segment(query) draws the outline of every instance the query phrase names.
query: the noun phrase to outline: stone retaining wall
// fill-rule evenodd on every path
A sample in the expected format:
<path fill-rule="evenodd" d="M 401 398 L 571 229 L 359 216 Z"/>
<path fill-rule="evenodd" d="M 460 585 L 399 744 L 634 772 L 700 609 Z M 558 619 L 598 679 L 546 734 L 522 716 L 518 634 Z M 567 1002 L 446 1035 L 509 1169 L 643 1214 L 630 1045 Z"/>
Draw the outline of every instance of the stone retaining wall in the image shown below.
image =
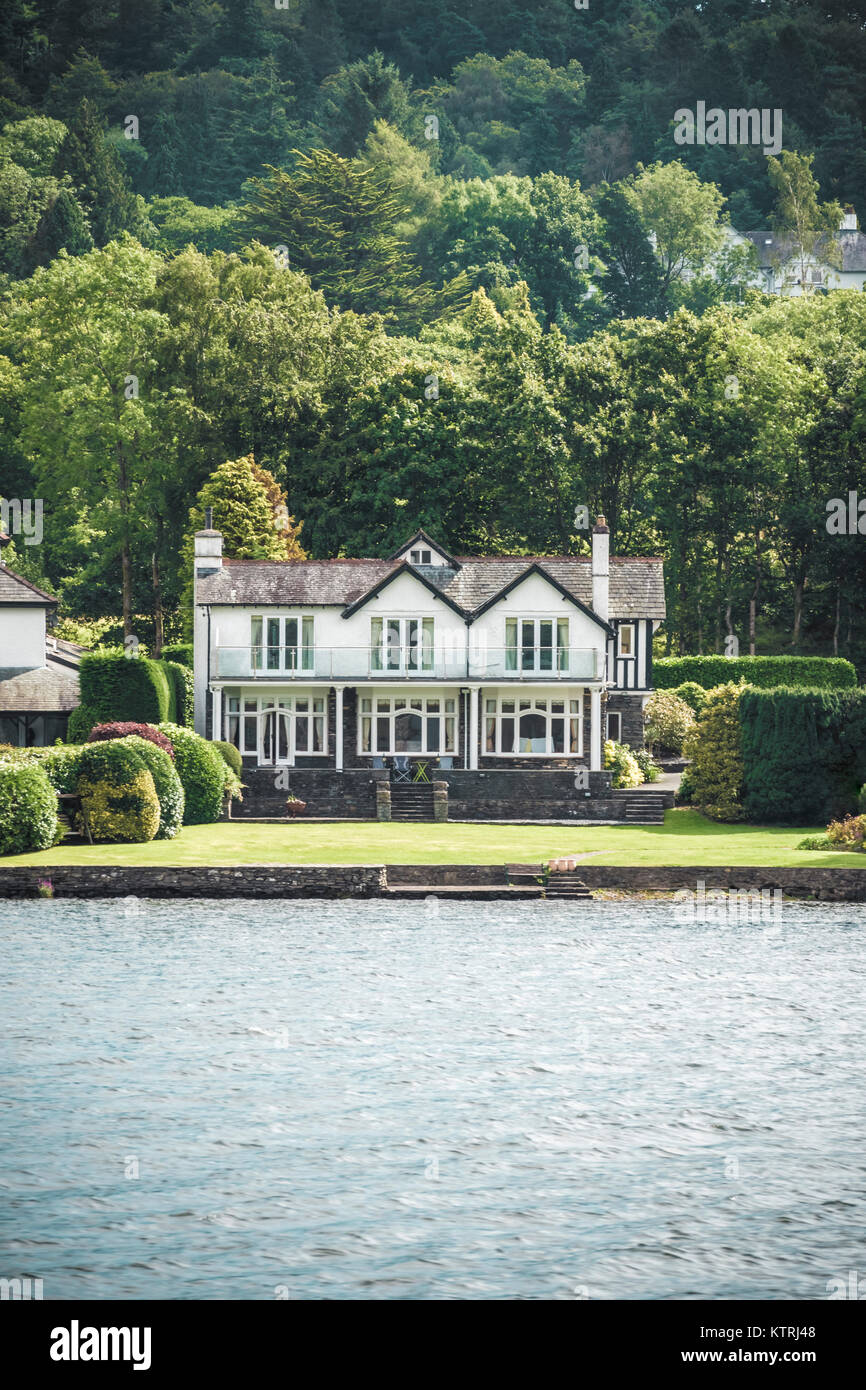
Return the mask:
<path fill-rule="evenodd" d="M 197 898 L 365 897 L 379 895 L 386 887 L 386 870 L 379 866 L 253 866 L 212 868 L 196 867 L 187 868 L 66 866 L 43 868 L 0 868 L 0 897 L 37 896 L 37 883 L 49 879 L 57 897 L 193 897 Z"/>
<path fill-rule="evenodd" d="M 632 892 L 689 890 L 696 893 L 698 883 L 702 882 L 707 890 L 736 889 L 754 890 L 780 888 L 787 896 L 810 897 L 821 900 L 866 902 L 866 855 L 863 869 L 825 866 L 776 868 L 758 867 L 722 867 L 608 866 L 577 863 L 576 871 L 589 889 L 608 889 Z"/>

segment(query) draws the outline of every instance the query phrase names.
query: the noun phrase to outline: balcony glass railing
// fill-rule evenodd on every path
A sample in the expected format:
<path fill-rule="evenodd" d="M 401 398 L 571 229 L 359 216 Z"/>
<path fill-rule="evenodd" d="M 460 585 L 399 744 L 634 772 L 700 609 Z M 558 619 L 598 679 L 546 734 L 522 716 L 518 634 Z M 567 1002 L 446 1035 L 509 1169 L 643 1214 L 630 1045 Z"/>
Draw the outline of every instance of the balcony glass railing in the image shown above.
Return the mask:
<path fill-rule="evenodd" d="M 212 678 L 269 681 L 397 679 L 530 681 L 576 681 L 597 679 L 604 656 L 595 649 L 527 647 L 492 648 L 479 644 L 458 648 L 408 646 L 346 646 L 294 648 L 255 646 L 217 646 L 213 659 Z"/>

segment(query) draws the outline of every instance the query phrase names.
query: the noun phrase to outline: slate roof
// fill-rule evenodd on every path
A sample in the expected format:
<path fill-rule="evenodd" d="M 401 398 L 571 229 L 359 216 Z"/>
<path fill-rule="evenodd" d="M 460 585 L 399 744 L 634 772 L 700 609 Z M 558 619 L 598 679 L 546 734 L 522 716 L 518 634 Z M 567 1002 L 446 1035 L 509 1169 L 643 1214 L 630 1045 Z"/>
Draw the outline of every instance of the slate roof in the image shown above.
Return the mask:
<path fill-rule="evenodd" d="M 54 662 L 49 655 L 47 667 L 27 670 L 0 668 L 0 713 L 62 713 L 69 712 L 80 704 L 79 680 L 77 670 L 66 665 Z"/>
<path fill-rule="evenodd" d="M 841 264 L 832 266 L 824 257 L 821 242 L 816 249 L 816 259 L 831 270 L 847 273 L 866 272 L 866 234 L 858 230 L 851 229 L 838 232 L 835 236 L 836 245 L 841 252 Z M 780 236 L 771 230 L 759 230 L 742 233 L 756 248 L 759 266 L 766 269 L 787 263 L 793 255 L 795 243 L 791 237 Z"/>
<path fill-rule="evenodd" d="M 40 589 L 2 564 L 0 564 L 0 603 L 4 604 L 44 606 L 55 606 L 58 600 Z"/>
<path fill-rule="evenodd" d="M 403 562 L 396 559 L 337 559 L 321 561 L 265 561 L 225 559 L 222 569 L 198 581 L 199 602 L 213 605 L 266 606 L 350 606 L 403 566 Z M 591 558 L 587 557 L 537 556 L 504 557 L 455 557 L 460 569 L 411 565 L 468 616 L 537 564 L 584 606 L 592 607 Z M 655 557 L 612 557 L 610 561 L 609 616 L 613 619 L 649 618 L 659 620 L 666 617 L 662 559 Z"/>

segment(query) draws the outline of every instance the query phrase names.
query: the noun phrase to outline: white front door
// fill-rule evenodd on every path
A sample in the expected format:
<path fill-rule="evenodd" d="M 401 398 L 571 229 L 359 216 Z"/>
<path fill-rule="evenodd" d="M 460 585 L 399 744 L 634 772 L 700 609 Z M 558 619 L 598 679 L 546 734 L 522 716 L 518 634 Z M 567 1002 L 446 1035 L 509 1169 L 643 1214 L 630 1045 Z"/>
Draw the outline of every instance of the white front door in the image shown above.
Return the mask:
<path fill-rule="evenodd" d="M 262 712 L 260 719 L 260 728 L 258 758 L 260 765 L 289 765 L 293 763 L 292 732 L 292 722 L 288 712 L 280 709 L 270 709 Z"/>

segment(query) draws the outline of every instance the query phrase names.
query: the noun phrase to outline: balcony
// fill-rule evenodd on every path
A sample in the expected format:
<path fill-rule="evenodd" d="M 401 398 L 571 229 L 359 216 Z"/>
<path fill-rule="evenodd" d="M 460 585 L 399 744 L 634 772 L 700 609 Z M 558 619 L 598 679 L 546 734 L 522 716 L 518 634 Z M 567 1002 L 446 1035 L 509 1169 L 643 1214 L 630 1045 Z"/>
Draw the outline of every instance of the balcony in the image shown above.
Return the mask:
<path fill-rule="evenodd" d="M 525 647 L 493 648 L 480 644 L 459 648 L 407 646 L 269 647 L 260 646 L 216 647 L 212 661 L 211 679 L 271 682 L 398 680 L 538 682 L 560 681 L 567 682 L 596 680 L 603 665 L 604 655 L 596 649 Z"/>

